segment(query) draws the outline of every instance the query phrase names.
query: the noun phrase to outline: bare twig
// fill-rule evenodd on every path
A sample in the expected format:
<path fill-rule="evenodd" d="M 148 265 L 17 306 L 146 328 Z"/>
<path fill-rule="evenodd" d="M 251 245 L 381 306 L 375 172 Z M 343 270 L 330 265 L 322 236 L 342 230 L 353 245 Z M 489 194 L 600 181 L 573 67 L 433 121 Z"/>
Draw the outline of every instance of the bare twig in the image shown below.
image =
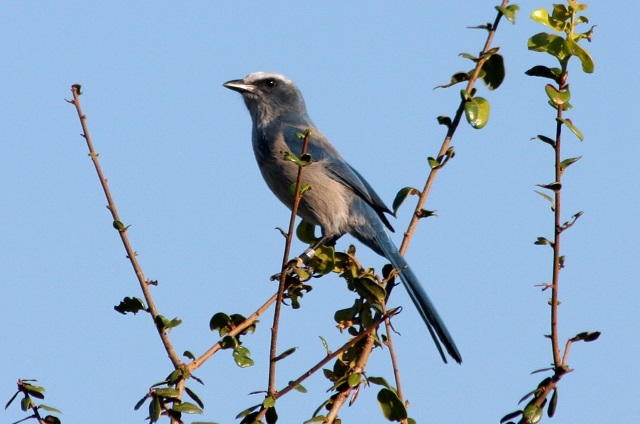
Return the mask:
<path fill-rule="evenodd" d="M 404 402 L 400 372 L 398 362 L 393 343 L 392 334 L 394 331 L 391 324 L 390 320 L 386 318 L 385 322 L 386 338 L 386 344 L 388 348 L 393 370 L 396 387 L 397 395 L 401 402 Z M 383 311 L 386 315 L 386 302 L 383 306 Z M 403 419 L 401 424 L 406 424 L 408 420 Z"/>
<path fill-rule="evenodd" d="M 559 345 L 558 324 L 558 300 L 560 264 L 561 224 L 561 190 L 555 190 L 554 224 L 553 260 L 553 264 L 551 290 L 551 339 L 554 363 L 558 368 L 562 363 Z M 562 125 L 563 107 L 557 107 L 557 118 L 555 148 L 555 182 L 561 184 L 562 173 L 561 164 L 561 143 Z M 565 88 L 563 83 L 560 87 L 561 90 Z"/>
<path fill-rule="evenodd" d="M 98 154 L 95 152 L 88 128 L 85 114 L 83 113 L 79 99 L 80 93 L 80 85 L 73 85 L 71 89 L 73 96 L 73 100 L 67 101 L 74 105 L 77 111 L 83 131 L 82 136 L 86 141 L 89 151 L 89 155 L 93 163 L 101 184 L 108 203 L 108 208 L 113 218 L 114 225 L 117 229 L 127 254 L 127 256 L 134 270 L 144 297 L 148 307 L 148 311 L 152 319 L 169 358 L 176 369 L 181 365 L 181 361 L 174 348 L 165 330 L 160 326 L 156 325 L 156 319 L 159 315 L 141 267 L 137 259 L 137 254 L 131 246 L 127 234 L 127 228 L 122 225 L 112 196 L 108 186 L 108 181 L 104 176 L 98 160 Z"/>
<path fill-rule="evenodd" d="M 282 270 L 280 276 L 277 298 L 274 314 L 273 325 L 271 329 L 271 337 L 268 386 L 268 396 L 275 397 L 276 393 L 276 362 L 274 359 L 277 355 L 277 342 L 281 307 L 286 285 L 286 280 L 287 274 L 286 270 L 289 259 L 290 249 L 293 236 L 295 229 L 295 223 L 297 216 L 297 212 L 302 196 L 301 189 L 303 166 L 299 166 L 295 188 L 294 200 L 286 239 L 282 265 Z M 311 131 L 307 130 L 304 135 L 302 149 L 300 157 L 304 156 L 307 151 Z"/>

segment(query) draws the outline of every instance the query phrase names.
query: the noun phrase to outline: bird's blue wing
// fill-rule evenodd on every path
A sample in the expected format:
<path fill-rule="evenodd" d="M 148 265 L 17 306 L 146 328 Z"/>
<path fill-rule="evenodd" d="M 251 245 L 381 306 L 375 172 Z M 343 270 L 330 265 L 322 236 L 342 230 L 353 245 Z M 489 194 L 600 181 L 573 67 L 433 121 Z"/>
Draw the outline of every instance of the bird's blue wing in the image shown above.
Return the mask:
<path fill-rule="evenodd" d="M 349 188 L 371 206 L 378 215 L 389 230 L 394 231 L 384 213 L 392 213 L 380 197 L 362 175 L 344 160 L 322 134 L 312 128 L 307 150 L 314 162 L 324 161 L 324 166 L 332 177 Z M 285 126 L 283 130 L 283 134 L 286 144 L 293 153 L 297 154 L 301 153 L 303 140 L 297 137 L 298 133 L 304 132 L 307 128 L 295 126 Z"/>

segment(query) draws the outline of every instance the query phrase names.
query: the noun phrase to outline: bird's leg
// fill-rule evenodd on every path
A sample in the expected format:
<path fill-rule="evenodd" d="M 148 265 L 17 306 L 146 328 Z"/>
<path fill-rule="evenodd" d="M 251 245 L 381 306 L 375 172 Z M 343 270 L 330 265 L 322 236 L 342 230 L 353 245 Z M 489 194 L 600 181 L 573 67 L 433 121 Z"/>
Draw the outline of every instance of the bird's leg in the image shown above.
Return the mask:
<path fill-rule="evenodd" d="M 331 235 L 329 236 L 324 236 L 321 238 L 313 245 L 307 249 L 300 255 L 295 259 L 297 261 L 297 265 L 300 266 L 307 264 L 315 255 L 315 250 L 323 246 L 328 245 L 334 245 L 337 240 L 342 236 L 340 235 Z"/>

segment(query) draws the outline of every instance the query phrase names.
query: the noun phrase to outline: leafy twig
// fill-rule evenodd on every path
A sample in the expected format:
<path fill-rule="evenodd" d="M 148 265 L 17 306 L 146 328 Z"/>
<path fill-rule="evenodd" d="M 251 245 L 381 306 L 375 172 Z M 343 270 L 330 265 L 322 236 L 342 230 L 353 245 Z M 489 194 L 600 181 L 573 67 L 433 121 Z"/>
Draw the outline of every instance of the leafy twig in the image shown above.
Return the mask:
<path fill-rule="evenodd" d="M 291 382 L 284 388 L 277 392 L 276 398 L 279 398 L 297 387 L 305 380 L 316 372 L 329 362 L 341 354 L 347 349 L 355 345 L 366 337 L 370 336 L 373 331 L 384 321 L 395 315 L 399 311 L 396 309 L 386 313 L 378 318 L 365 330 L 336 350 L 329 354 L 297 379 Z"/>
<path fill-rule="evenodd" d="M 409 246 L 420 219 L 434 213 L 423 209 L 439 171 L 454 155 L 453 148 L 449 146 L 470 99 L 470 96 L 462 96 L 460 104 L 452 121 L 447 118 L 439 118 L 440 122 L 447 125 L 448 129 L 441 146 L 437 159 L 430 158 L 431 170 L 425 183 L 423 190 L 419 192 L 414 189 L 406 189 L 396 198 L 397 202 L 399 197 L 411 194 L 419 194 L 415 211 L 405 233 L 399 251 L 404 255 Z M 491 45 L 501 19 L 506 12 L 510 21 L 514 22 L 514 15 L 518 9 L 516 5 L 507 9 L 508 0 L 503 0 L 501 6 L 497 7 L 498 12 L 493 23 L 482 27 L 487 30 L 488 34 L 483 48 L 477 59 L 475 68 L 469 74 L 465 74 L 464 79 L 469 79 L 464 93 L 473 93 L 475 84 L 486 62 L 492 57 L 499 57 L 495 53 L 498 49 L 492 49 Z M 394 371 L 397 395 L 400 400 L 404 403 L 400 374 L 392 341 L 392 329 L 389 320 L 385 322 L 386 328 L 387 344 Z M 494 82 L 492 88 L 496 88 L 502 82 L 499 77 L 498 82 Z M 453 77 L 451 86 L 456 83 Z M 474 127 L 481 128 L 483 124 Z M 394 201 L 394 210 L 397 208 Z"/>
<path fill-rule="evenodd" d="M 562 177 L 567 167 L 576 162 L 579 158 L 562 159 L 562 131 L 565 126 L 582 141 L 583 135 L 570 120 L 564 117 L 564 112 L 572 108 L 569 102 L 571 95 L 568 82 L 568 63 L 572 56 L 576 56 L 582 63 L 582 68 L 587 74 L 594 71 L 594 63 L 589 53 L 577 44 L 583 37 L 590 41 L 594 27 L 584 33 L 576 33 L 576 28 L 579 24 L 589 22 L 586 17 L 576 15 L 588 7 L 573 0 L 568 0 L 568 6 L 555 3 L 551 14 L 544 8 L 535 10 L 531 15 L 532 19 L 560 33 L 565 33 L 565 38 L 554 34 L 538 33 L 529 39 L 528 46 L 530 50 L 547 53 L 557 58 L 560 68 L 550 68 L 540 65 L 527 70 L 527 75 L 551 79 L 557 85 L 547 84 L 545 90 L 551 106 L 556 110 L 554 139 L 540 134 L 536 138 L 554 148 L 554 182 L 537 185 L 553 192 L 553 197 L 541 192 L 536 192 L 550 202 L 554 216 L 554 234 L 552 242 L 543 237 L 538 237 L 535 244 L 551 246 L 553 252 L 552 265 L 552 282 L 543 284 L 543 290 L 551 288 L 550 311 L 550 335 L 553 363 L 553 367 L 542 371 L 553 371 L 552 375 L 542 380 L 535 389 L 522 398 L 521 402 L 533 396 L 524 409 L 507 414 L 500 423 L 512 423 L 511 419 L 520 417 L 519 424 L 533 424 L 541 421 L 548 396 L 552 395 L 547 410 L 547 416 L 552 417 L 556 410 L 558 399 L 558 383 L 564 375 L 572 371 L 568 364 L 569 351 L 573 342 L 581 341 L 590 342 L 599 338 L 600 332 L 583 332 L 568 340 L 562 355 L 560 348 L 558 315 L 560 272 L 564 267 L 565 258 L 561 253 L 561 233 L 573 226 L 583 212 L 577 212 L 569 221 L 562 223 Z"/>
<path fill-rule="evenodd" d="M 420 218 L 424 217 L 424 206 L 439 171 L 449 158 L 454 157 L 450 148 L 451 141 L 462 117 L 465 112 L 465 106 L 470 98 L 464 95 L 452 121 L 445 117 L 438 118 L 440 122 L 448 127 L 447 131 L 438 154 L 437 164 L 431 162 L 431 169 L 423 190 L 419 192 L 415 191 L 419 196 L 415 211 L 406 231 L 401 245 L 399 251 L 404 255 L 410 243 Z M 489 24 L 482 27 L 488 32 L 485 44 L 478 58 L 475 58 L 476 66 L 469 74 L 465 76 L 468 80 L 466 87 L 463 91 L 467 93 L 472 93 L 476 82 L 485 64 L 496 52 L 491 46 L 495 33 L 507 7 L 509 0 L 503 0 L 501 4 L 498 8 L 498 13 L 492 25 Z M 517 6 L 512 6 L 511 13 L 517 12 Z M 498 87 L 495 84 L 493 88 Z M 511 16 L 510 20 L 514 21 Z M 493 50 L 494 54 L 490 54 Z"/>

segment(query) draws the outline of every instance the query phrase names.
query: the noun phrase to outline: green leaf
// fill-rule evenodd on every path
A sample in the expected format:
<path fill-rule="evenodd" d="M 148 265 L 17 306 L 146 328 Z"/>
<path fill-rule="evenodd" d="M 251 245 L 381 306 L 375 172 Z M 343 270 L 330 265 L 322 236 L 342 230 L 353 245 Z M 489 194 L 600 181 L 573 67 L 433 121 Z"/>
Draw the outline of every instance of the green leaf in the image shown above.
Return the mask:
<path fill-rule="evenodd" d="M 317 240 L 315 233 L 315 225 L 308 222 L 309 221 L 302 220 L 296 229 L 296 235 L 298 239 L 304 243 L 309 244 L 314 244 Z"/>
<path fill-rule="evenodd" d="M 543 237 L 538 237 L 536 242 L 534 242 L 534 244 L 539 245 L 546 245 L 553 246 L 553 243 L 551 242 L 547 239 Z"/>
<path fill-rule="evenodd" d="M 550 419 L 554 416 L 557 406 L 558 397 L 557 388 L 553 390 L 553 393 L 547 410 L 547 414 Z"/>
<path fill-rule="evenodd" d="M 40 399 L 44 399 L 44 394 L 45 390 L 43 387 L 37 386 L 32 385 L 26 382 L 23 386 L 31 396 Z"/>
<path fill-rule="evenodd" d="M 482 68 L 485 72 L 485 74 L 482 78 L 484 82 L 487 86 L 489 90 L 494 90 L 498 88 L 503 82 L 505 77 L 505 73 L 504 60 L 502 56 L 498 54 L 492 54 L 489 58 L 484 64 Z"/>
<path fill-rule="evenodd" d="M 21 401 L 21 407 L 22 411 L 28 411 L 33 405 L 33 403 L 30 396 L 26 395 L 25 395 Z"/>
<path fill-rule="evenodd" d="M 526 406 L 523 412 L 523 417 L 524 423 L 529 424 L 534 424 L 538 423 L 541 419 L 543 414 L 543 410 L 539 407 L 534 404 L 530 404 Z"/>
<path fill-rule="evenodd" d="M 309 137 L 313 134 L 312 133 L 311 129 L 307 129 L 303 132 L 300 132 L 296 133 L 296 137 L 300 139 L 304 139 L 305 137 Z"/>
<path fill-rule="evenodd" d="M 242 411 L 235 417 L 236 419 L 241 418 L 248 416 L 252 412 L 257 409 L 261 407 L 261 404 L 257 404 Z"/>
<path fill-rule="evenodd" d="M 270 408 L 274 406 L 276 402 L 274 398 L 270 396 L 269 396 L 265 398 L 262 404 L 263 407 L 266 408 Z"/>
<path fill-rule="evenodd" d="M 515 24 L 516 13 L 519 11 L 519 6 L 515 5 L 511 5 L 504 7 L 500 6 L 496 6 L 495 9 L 502 13 L 506 19 L 510 21 L 513 24 Z"/>
<path fill-rule="evenodd" d="M 355 278 L 353 281 L 354 288 L 358 294 L 368 300 L 372 303 L 384 303 L 386 296 L 384 288 L 371 279 L 372 278 L 363 277 L 361 278 Z"/>
<path fill-rule="evenodd" d="M 593 73 L 595 69 L 595 65 L 593 60 L 589 53 L 581 47 L 573 40 L 569 38 L 570 39 L 565 40 L 565 48 L 570 54 L 579 58 L 581 62 L 582 66 L 582 70 L 586 73 Z"/>
<path fill-rule="evenodd" d="M 424 218 L 433 216 L 437 216 L 436 210 L 433 210 L 421 209 L 415 213 L 420 218 Z"/>
<path fill-rule="evenodd" d="M 383 377 L 379 377 L 371 376 L 366 378 L 369 383 L 370 383 L 383 386 L 390 390 L 395 391 L 389 383 Z"/>
<path fill-rule="evenodd" d="M 194 360 L 196 359 L 192 352 L 188 351 L 184 351 L 183 354 L 183 356 L 187 357 L 189 359 Z"/>
<path fill-rule="evenodd" d="M 331 354 L 331 350 L 329 348 L 328 342 L 323 337 L 319 336 L 320 339 L 327 353 L 327 355 L 329 355 Z"/>
<path fill-rule="evenodd" d="M 4 407 L 5 411 L 15 399 L 20 393 L 20 391 L 16 391 L 14 394 L 5 405 L 5 409 Z"/>
<path fill-rule="evenodd" d="M 146 311 L 146 307 L 143 301 L 139 298 L 125 297 L 118 306 L 114 306 L 114 310 L 124 315 L 127 313 L 131 313 L 136 314 L 140 311 Z"/>
<path fill-rule="evenodd" d="M 180 399 L 180 392 L 178 389 L 169 387 L 170 388 L 160 388 L 155 390 L 155 394 L 160 397 L 172 399 Z"/>
<path fill-rule="evenodd" d="M 170 329 L 171 329 L 178 326 L 182 323 L 182 320 L 175 318 L 169 320 L 165 317 L 162 315 L 157 315 L 155 321 L 157 328 L 161 330 Z"/>
<path fill-rule="evenodd" d="M 43 418 L 43 422 L 46 424 L 61 424 L 61 423 L 60 419 L 56 417 L 51 415 L 48 415 Z"/>
<path fill-rule="evenodd" d="M 285 160 L 293 162 L 299 166 L 299 167 L 303 167 L 309 165 L 312 161 L 311 155 L 307 154 L 303 155 L 299 157 L 289 152 L 285 152 L 284 157 Z"/>
<path fill-rule="evenodd" d="M 560 32 L 564 31 L 567 24 L 562 20 L 556 20 L 553 16 L 549 16 L 548 12 L 545 8 L 541 8 L 532 12 L 530 16 L 533 21 L 540 23 L 556 31 Z"/>
<path fill-rule="evenodd" d="M 576 12 L 579 12 L 584 10 L 587 9 L 588 5 L 586 4 L 580 4 L 575 0 L 568 0 L 569 5 L 569 9 L 570 9 Z"/>
<path fill-rule="evenodd" d="M 488 121 L 490 112 L 490 107 L 489 102 L 485 99 L 481 97 L 476 97 L 466 102 L 464 107 L 466 119 L 472 127 L 476 129 L 480 129 L 484 127 Z"/>
<path fill-rule="evenodd" d="M 239 344 L 239 342 L 236 337 L 228 336 L 229 335 L 225 336 L 221 339 L 220 344 L 222 349 L 235 349 Z"/>
<path fill-rule="evenodd" d="M 566 54 L 564 50 L 564 38 L 556 35 L 545 33 L 538 33 L 530 38 L 528 41 L 528 49 L 534 51 L 541 52 L 545 52 L 555 57 L 560 61 L 564 60 L 566 58 Z"/>
<path fill-rule="evenodd" d="M 308 190 L 309 191 L 311 189 L 311 185 L 308 183 L 302 183 L 299 190 L 300 196 L 304 196 Z"/>
<path fill-rule="evenodd" d="M 182 324 L 182 320 L 181 320 L 176 317 L 166 323 L 166 327 L 169 329 L 176 327 Z"/>
<path fill-rule="evenodd" d="M 331 370 L 327 369 L 323 369 L 323 374 L 325 378 L 332 382 L 334 382 L 338 379 L 337 378 L 333 372 Z"/>
<path fill-rule="evenodd" d="M 123 231 L 126 229 L 124 225 L 121 221 L 117 220 L 114 220 L 112 224 L 115 229 L 119 231 Z"/>
<path fill-rule="evenodd" d="M 197 403 L 200 408 L 204 408 L 204 405 L 202 401 L 197 395 L 197 394 L 187 387 L 184 387 L 185 391 L 189 397 Z"/>
<path fill-rule="evenodd" d="M 458 55 L 464 58 L 472 60 L 472 61 L 476 62 L 480 59 L 479 58 L 470 54 L 466 53 L 461 53 Z"/>
<path fill-rule="evenodd" d="M 553 12 L 552 13 L 552 17 L 556 20 L 561 21 L 565 21 L 569 19 L 570 19 L 571 15 L 569 9 L 563 4 L 554 4 Z"/>
<path fill-rule="evenodd" d="M 348 308 L 337 310 L 334 314 L 334 319 L 336 323 L 341 324 L 341 329 L 351 325 L 354 320 L 355 320 L 357 315 L 359 311 L 359 307 L 356 305 Z"/>
<path fill-rule="evenodd" d="M 537 186 L 554 191 L 559 191 L 562 187 L 561 183 L 557 182 L 551 182 L 553 183 L 545 184 L 537 184 Z"/>
<path fill-rule="evenodd" d="M 575 42 L 579 42 L 582 39 L 587 39 L 587 41 L 591 42 L 591 37 L 592 37 L 595 26 L 592 26 L 588 31 L 578 34 L 574 39 Z M 588 23 L 588 19 L 585 17 L 580 17 L 579 19 L 580 23 Z"/>
<path fill-rule="evenodd" d="M 578 137 L 580 141 L 583 141 L 584 139 L 583 135 L 579 129 L 573 125 L 572 121 L 569 119 L 559 119 L 558 121 L 562 123 L 569 129 Z"/>
<path fill-rule="evenodd" d="M 189 402 L 183 402 L 173 406 L 171 409 L 178 412 L 182 413 L 193 414 L 202 414 L 203 410 L 199 407 Z"/>
<path fill-rule="evenodd" d="M 554 148 L 555 148 L 556 144 L 555 140 L 552 139 L 543 135 L 538 135 L 535 137 L 531 138 L 531 140 L 538 139 L 548 144 Z"/>
<path fill-rule="evenodd" d="M 273 362 L 276 362 L 281 360 L 294 353 L 298 348 L 299 347 L 294 347 L 287 349 L 287 350 L 273 358 Z"/>
<path fill-rule="evenodd" d="M 393 215 L 395 215 L 400 207 L 409 195 L 420 195 L 420 191 L 412 187 L 404 187 L 397 193 L 395 197 L 392 205 Z M 431 157 L 429 162 L 431 166 Z"/>
<path fill-rule="evenodd" d="M 299 191 L 301 196 L 305 193 L 312 188 L 310 184 L 306 183 L 302 183 L 299 189 Z M 289 189 L 291 196 L 295 196 L 296 192 L 296 183 L 294 183 L 290 185 Z"/>
<path fill-rule="evenodd" d="M 553 212 L 555 209 L 555 202 L 553 198 L 546 194 L 538 191 L 537 190 L 533 190 L 542 197 L 549 201 L 551 204 L 551 208 Z"/>
<path fill-rule="evenodd" d="M 362 378 L 361 374 L 357 373 L 353 373 L 348 376 L 347 380 L 347 384 L 352 388 L 357 386 L 361 383 L 362 379 Z"/>
<path fill-rule="evenodd" d="M 307 393 L 307 389 L 303 386 L 300 384 L 296 384 L 298 385 L 294 386 L 294 390 L 295 390 L 301 393 Z M 293 383 L 293 381 L 289 381 L 288 383 L 289 385 Z"/>
<path fill-rule="evenodd" d="M 515 411 L 506 415 L 500 420 L 500 424 L 504 424 L 511 420 L 512 419 L 516 418 L 522 415 L 522 411 L 518 410 L 519 411 Z"/>
<path fill-rule="evenodd" d="M 441 115 L 437 117 L 437 121 L 439 125 L 443 125 L 449 128 L 452 124 L 452 121 L 450 117 Z"/>
<path fill-rule="evenodd" d="M 465 90 L 460 90 L 460 93 L 461 99 L 465 101 L 466 102 L 471 101 L 473 98 L 472 94 L 469 91 Z"/>
<path fill-rule="evenodd" d="M 560 106 L 556 104 L 549 100 L 548 103 L 550 106 L 557 110 L 560 108 L 564 111 L 568 111 L 572 109 L 574 107 L 568 102 L 567 102 L 561 105 Z"/>
<path fill-rule="evenodd" d="M 152 400 L 149 405 L 149 415 L 150 423 L 153 423 L 158 421 L 161 415 L 162 410 L 161 405 L 160 399 L 156 397 L 153 397 Z"/>
<path fill-rule="evenodd" d="M 237 365 L 241 368 L 249 367 L 254 365 L 254 361 L 249 357 L 250 353 L 249 349 L 243 346 L 237 346 L 233 352 L 233 357 Z"/>
<path fill-rule="evenodd" d="M 438 160 L 432 157 L 428 157 L 428 162 L 431 169 L 437 169 L 441 167 L 441 165 L 438 161 Z"/>
<path fill-rule="evenodd" d="M 333 246 L 321 246 L 315 250 L 315 254 L 310 260 L 309 264 L 316 274 L 324 275 L 334 271 L 335 267 L 335 250 Z"/>
<path fill-rule="evenodd" d="M 138 401 L 134 407 L 134 410 L 137 411 L 145 402 L 149 396 L 150 395 L 146 395 Z"/>
<path fill-rule="evenodd" d="M 453 74 L 450 80 L 450 83 L 437 86 L 434 88 L 447 88 L 459 83 L 470 80 L 470 76 L 469 73 L 465 72 L 458 72 L 454 74 Z"/>
<path fill-rule="evenodd" d="M 563 171 L 571 165 L 581 159 L 582 156 L 578 156 L 580 157 L 569 158 L 562 161 L 559 165 L 560 170 Z"/>
<path fill-rule="evenodd" d="M 492 24 L 488 23 L 487 24 L 472 26 L 467 27 L 467 29 L 478 29 L 487 30 L 491 30 L 492 26 Z"/>
<path fill-rule="evenodd" d="M 548 78 L 553 80 L 557 83 L 560 83 L 561 69 L 559 68 L 550 68 L 540 65 L 538 65 L 531 68 L 525 72 L 526 75 L 531 76 Z"/>
<path fill-rule="evenodd" d="M 545 87 L 545 91 L 549 98 L 552 103 L 559 106 L 569 102 L 571 96 L 570 91 L 568 86 L 561 90 L 559 90 L 551 84 L 547 84 Z"/>
<path fill-rule="evenodd" d="M 230 330 L 228 327 L 231 322 L 230 317 L 226 314 L 221 312 L 217 312 L 210 320 L 209 326 L 211 331 L 215 331 L 218 330 L 221 336 L 229 332 Z"/>
<path fill-rule="evenodd" d="M 601 333 L 598 331 L 594 332 L 583 332 L 576 335 L 572 340 L 575 341 L 579 341 L 590 342 L 594 341 L 598 339 Z"/>
<path fill-rule="evenodd" d="M 267 424 L 274 424 L 277 422 L 278 416 L 275 407 L 271 407 L 266 410 L 265 417 Z"/>
<path fill-rule="evenodd" d="M 398 398 L 397 394 L 390 390 L 383 387 L 378 393 L 377 398 L 380 407 L 385 418 L 390 421 L 400 421 L 407 418 L 407 411 L 402 401 Z"/>

